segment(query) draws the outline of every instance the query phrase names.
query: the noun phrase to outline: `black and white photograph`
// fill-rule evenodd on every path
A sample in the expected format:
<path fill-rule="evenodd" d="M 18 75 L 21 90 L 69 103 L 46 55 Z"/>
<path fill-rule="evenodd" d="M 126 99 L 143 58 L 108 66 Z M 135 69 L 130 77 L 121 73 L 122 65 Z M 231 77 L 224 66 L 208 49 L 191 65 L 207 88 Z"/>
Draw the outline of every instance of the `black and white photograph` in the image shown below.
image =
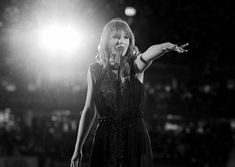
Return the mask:
<path fill-rule="evenodd" d="M 193 1 L 177 0 L 173 1 L 167 0 L 0 0 L 0 167 L 235 167 L 235 60 L 234 56 L 235 40 L 235 0 L 203 0 Z"/>

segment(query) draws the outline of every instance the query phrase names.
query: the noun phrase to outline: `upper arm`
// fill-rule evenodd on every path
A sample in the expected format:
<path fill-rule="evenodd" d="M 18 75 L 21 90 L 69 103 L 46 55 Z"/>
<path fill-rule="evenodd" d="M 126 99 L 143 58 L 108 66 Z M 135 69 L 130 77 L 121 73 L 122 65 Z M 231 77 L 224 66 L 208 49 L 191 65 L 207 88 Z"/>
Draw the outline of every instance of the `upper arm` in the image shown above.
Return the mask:
<path fill-rule="evenodd" d="M 150 63 L 145 63 L 140 60 L 140 56 L 143 54 L 139 54 L 134 61 L 135 70 L 136 72 L 136 76 L 141 83 L 145 82 L 144 81 L 144 71 L 151 65 L 152 61 L 148 62 Z"/>
<path fill-rule="evenodd" d="M 86 109 L 91 109 L 89 110 L 96 113 L 96 107 L 94 95 L 94 78 L 92 76 L 90 68 L 89 69 L 87 75 L 87 92 L 85 106 Z"/>

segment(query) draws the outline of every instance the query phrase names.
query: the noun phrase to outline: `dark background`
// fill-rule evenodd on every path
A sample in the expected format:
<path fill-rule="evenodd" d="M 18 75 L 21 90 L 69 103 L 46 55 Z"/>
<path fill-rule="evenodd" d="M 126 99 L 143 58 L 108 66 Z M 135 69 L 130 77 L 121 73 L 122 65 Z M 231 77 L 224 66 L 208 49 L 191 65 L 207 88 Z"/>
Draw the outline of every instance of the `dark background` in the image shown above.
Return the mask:
<path fill-rule="evenodd" d="M 49 1 L 41 0 L 0 0 L 0 111 L 1 149 L 0 156 L 12 156 L 15 152 L 19 154 L 39 157 L 39 166 L 45 166 L 46 162 L 50 160 L 49 166 L 58 166 L 57 161 L 68 163 L 73 151 L 76 135 L 76 126 L 85 101 L 86 91 L 86 73 L 89 65 L 94 61 L 101 32 L 104 25 L 112 18 L 119 17 L 127 21 L 130 25 L 136 37 L 136 44 L 142 53 L 151 45 L 166 42 L 179 44 L 189 43 L 188 52 L 184 54 L 169 53 L 154 61 L 150 68 L 145 71 L 145 116 L 150 132 L 154 154 L 154 163 L 164 166 L 227 166 L 229 155 L 232 148 L 234 121 L 235 76 L 234 55 L 235 4 L 233 0 L 216 1 L 208 0 L 176 0 L 172 1 L 162 0 L 112 0 L 86 0 L 70 0 L 66 1 L 60 0 Z M 65 20 L 71 20 L 79 26 L 89 27 L 88 43 L 86 51 L 78 51 L 77 55 L 87 58 L 82 60 L 77 58 L 62 65 L 74 66 L 73 71 L 76 77 L 53 82 L 46 78 L 47 72 L 44 61 L 40 59 L 40 54 L 45 54 L 38 51 L 33 42 L 33 32 L 40 26 L 47 23 L 48 19 Z M 127 17 L 124 12 L 127 6 L 134 6 L 137 12 L 135 16 Z M 93 133 L 88 140 L 85 153 L 84 163 L 87 161 Z M 32 91 L 29 87 L 32 83 L 37 85 L 38 81 L 41 84 Z M 9 118 L 3 117 L 8 112 Z"/>

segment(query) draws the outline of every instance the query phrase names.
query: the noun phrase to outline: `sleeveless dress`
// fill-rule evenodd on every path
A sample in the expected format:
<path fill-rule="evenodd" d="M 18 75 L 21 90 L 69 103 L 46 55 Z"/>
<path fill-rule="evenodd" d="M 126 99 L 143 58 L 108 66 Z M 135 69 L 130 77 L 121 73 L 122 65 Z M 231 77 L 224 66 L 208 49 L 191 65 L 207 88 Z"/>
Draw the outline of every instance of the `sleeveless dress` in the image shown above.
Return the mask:
<path fill-rule="evenodd" d="M 128 77 L 123 79 L 117 79 L 117 77 L 110 67 L 103 68 L 100 64 L 96 63 L 91 64 L 90 68 L 91 74 L 95 82 L 94 87 L 95 95 L 95 99 L 98 115 L 98 124 L 93 142 L 90 163 L 90 167 L 152 167 L 152 153 L 149 135 L 143 118 L 143 108 L 144 86 L 136 77 L 134 68 L 133 61 L 130 61 L 130 73 Z"/>

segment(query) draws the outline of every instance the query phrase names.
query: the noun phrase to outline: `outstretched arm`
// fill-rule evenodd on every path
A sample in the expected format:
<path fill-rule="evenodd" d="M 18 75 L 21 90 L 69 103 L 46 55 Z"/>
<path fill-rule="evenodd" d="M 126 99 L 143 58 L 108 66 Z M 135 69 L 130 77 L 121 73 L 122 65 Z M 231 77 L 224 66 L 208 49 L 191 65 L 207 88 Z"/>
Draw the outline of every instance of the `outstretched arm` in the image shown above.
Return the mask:
<path fill-rule="evenodd" d="M 87 79 L 87 84 L 88 84 L 86 100 L 84 110 L 83 108 L 82 114 L 80 120 L 79 126 L 76 143 L 74 153 L 71 160 L 71 167 L 76 167 L 80 166 L 81 161 L 82 157 L 82 148 L 85 141 L 89 133 L 93 123 L 96 116 L 96 107 L 94 99 L 94 89 L 93 85 L 94 85 L 91 74 L 90 69 L 88 70 Z"/>
<path fill-rule="evenodd" d="M 139 55 L 135 61 L 135 63 L 138 69 L 139 73 L 141 73 L 143 72 L 149 67 L 153 60 L 154 60 L 160 57 L 166 53 L 170 51 L 175 51 L 179 53 L 183 53 L 188 51 L 184 49 L 187 45 L 188 47 L 188 43 L 184 44 L 185 45 L 178 46 L 169 42 L 165 42 L 167 43 L 157 44 L 159 45 L 153 45 L 147 49 L 144 53 Z"/>

